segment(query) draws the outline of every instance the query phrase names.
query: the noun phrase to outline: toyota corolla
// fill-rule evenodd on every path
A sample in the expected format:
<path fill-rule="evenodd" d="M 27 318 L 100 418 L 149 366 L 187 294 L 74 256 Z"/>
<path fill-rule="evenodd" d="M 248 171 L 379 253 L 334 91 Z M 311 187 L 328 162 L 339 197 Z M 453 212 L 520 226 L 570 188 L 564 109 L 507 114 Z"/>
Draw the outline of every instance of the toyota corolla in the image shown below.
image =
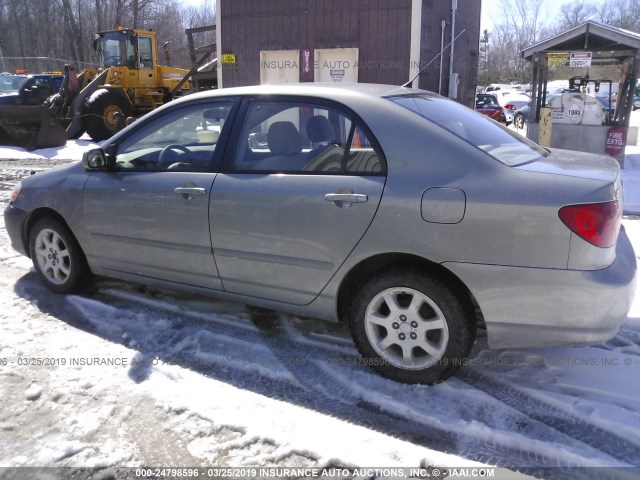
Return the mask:
<path fill-rule="evenodd" d="M 409 383 L 436 383 L 452 375 L 470 353 L 479 328 L 485 329 L 490 348 L 593 344 L 613 337 L 630 308 L 636 280 L 636 257 L 621 224 L 624 194 L 617 162 L 606 156 L 542 148 L 466 107 L 426 91 L 390 86 L 357 84 L 337 86 L 305 84 L 224 89 L 189 96 L 154 111 L 86 154 L 81 162 L 31 176 L 15 187 L 4 218 L 14 249 L 31 258 L 38 275 L 53 292 L 68 293 L 85 288 L 93 274 L 195 292 L 302 315 L 347 323 L 365 362 L 387 377 Z"/>

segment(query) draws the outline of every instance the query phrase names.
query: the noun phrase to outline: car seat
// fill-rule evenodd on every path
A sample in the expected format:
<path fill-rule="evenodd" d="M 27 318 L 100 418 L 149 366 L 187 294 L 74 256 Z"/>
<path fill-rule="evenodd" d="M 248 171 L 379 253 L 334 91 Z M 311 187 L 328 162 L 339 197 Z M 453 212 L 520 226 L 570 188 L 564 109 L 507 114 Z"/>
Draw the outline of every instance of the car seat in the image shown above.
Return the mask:
<path fill-rule="evenodd" d="M 272 124 L 269 128 L 267 135 L 267 141 L 268 147 L 273 155 L 261 160 L 255 164 L 254 170 L 283 171 L 302 171 L 306 163 L 306 157 L 302 152 L 303 141 L 302 137 L 293 123 L 288 121 L 279 121 Z"/>
<path fill-rule="evenodd" d="M 307 171 L 340 171 L 344 154 L 344 149 L 335 144 L 336 134 L 334 129 L 327 117 L 321 115 L 317 115 L 310 118 L 307 122 L 306 128 L 307 136 L 313 143 L 320 144 L 307 153 L 307 163 L 304 169 Z"/>

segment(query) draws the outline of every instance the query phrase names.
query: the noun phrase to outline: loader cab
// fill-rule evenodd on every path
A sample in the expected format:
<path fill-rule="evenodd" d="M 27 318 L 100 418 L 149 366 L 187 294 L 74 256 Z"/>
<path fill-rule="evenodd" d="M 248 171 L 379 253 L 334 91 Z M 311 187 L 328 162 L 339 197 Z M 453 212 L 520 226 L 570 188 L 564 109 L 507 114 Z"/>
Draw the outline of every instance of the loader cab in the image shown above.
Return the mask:
<path fill-rule="evenodd" d="M 129 29 L 117 29 L 119 30 L 96 33 L 94 39 L 94 48 L 97 54 L 97 61 L 99 68 L 120 67 L 127 67 L 131 70 L 150 70 L 155 68 L 156 61 L 155 42 L 155 32 L 138 31 Z"/>

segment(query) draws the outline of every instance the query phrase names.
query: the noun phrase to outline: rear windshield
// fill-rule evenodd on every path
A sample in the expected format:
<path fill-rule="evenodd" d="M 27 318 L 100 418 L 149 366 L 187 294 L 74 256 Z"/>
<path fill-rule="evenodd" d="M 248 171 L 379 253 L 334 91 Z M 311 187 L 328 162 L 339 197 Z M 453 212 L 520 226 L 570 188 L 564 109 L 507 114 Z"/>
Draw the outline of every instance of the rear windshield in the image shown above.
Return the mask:
<path fill-rule="evenodd" d="M 549 151 L 488 118 L 456 102 L 440 97 L 424 95 L 401 96 L 387 97 L 387 99 L 404 107 L 447 130 L 485 152 L 506 165 L 511 166 L 520 165 L 538 160 L 549 155 Z"/>

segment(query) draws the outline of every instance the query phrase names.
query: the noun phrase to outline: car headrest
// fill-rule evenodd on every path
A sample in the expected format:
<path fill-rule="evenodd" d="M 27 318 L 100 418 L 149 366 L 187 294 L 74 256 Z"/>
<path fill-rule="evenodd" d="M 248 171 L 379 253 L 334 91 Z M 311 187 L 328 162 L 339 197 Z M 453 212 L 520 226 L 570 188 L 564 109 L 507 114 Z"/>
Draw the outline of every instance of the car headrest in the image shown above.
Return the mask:
<path fill-rule="evenodd" d="M 282 121 L 278 122 L 274 122 L 270 127 L 268 131 L 267 138 L 268 146 L 271 152 L 278 155 L 290 155 L 300 153 L 303 145 L 302 138 L 294 124 L 288 121 Z"/>
<path fill-rule="evenodd" d="M 335 138 L 335 132 L 332 125 L 326 117 L 321 115 L 317 115 L 310 118 L 307 122 L 306 130 L 308 138 L 313 142 L 317 143 L 320 142 L 333 142 Z"/>

